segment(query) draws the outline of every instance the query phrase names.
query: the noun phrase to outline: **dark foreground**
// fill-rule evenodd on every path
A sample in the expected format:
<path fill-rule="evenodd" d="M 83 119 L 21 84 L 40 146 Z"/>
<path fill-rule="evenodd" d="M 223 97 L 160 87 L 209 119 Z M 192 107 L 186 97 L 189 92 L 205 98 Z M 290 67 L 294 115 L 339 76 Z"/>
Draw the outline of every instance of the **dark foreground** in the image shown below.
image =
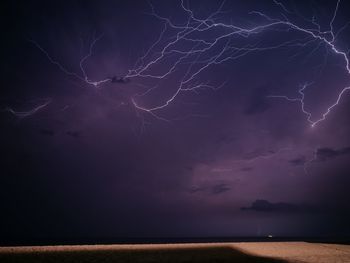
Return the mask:
<path fill-rule="evenodd" d="M 230 248 L 201 248 L 197 249 L 175 249 L 153 250 L 141 250 L 103 251 L 67 251 L 39 253 L 30 253 L 6 254 L 0 255 L 0 262 L 4 263 L 11 262 L 48 262 L 46 263 L 55 262 L 107 262 L 128 262 L 132 263 L 141 262 L 175 262 L 206 262 L 210 263 L 217 262 L 241 262 L 252 263 L 285 262 L 281 260 L 269 259 L 261 257 L 248 255 Z"/>
<path fill-rule="evenodd" d="M 64 263 L 73 262 L 128 262 L 132 263 L 143 262 L 165 263 L 170 262 L 199 262 L 203 263 L 208 262 L 226 263 L 227 262 L 260 263 L 307 262 L 350 262 L 350 245 L 338 245 L 316 244 L 301 242 L 271 242 L 267 243 L 224 243 L 202 244 L 168 244 L 146 245 L 100 245 L 78 246 L 55 246 L 33 247 L 14 247 L 0 248 L 0 263 L 18 262 L 39 263 L 43 262 L 52 263 L 60 262 Z"/>

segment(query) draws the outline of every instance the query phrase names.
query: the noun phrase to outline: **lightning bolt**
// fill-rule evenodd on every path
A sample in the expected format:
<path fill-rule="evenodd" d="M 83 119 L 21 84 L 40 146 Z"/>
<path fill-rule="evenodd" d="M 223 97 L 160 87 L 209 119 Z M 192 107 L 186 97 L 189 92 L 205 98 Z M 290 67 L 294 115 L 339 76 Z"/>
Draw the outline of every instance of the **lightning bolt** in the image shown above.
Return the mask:
<path fill-rule="evenodd" d="M 181 0 L 180 6 L 187 19 L 182 23 L 175 23 L 169 18 L 161 16 L 155 11 L 155 7 L 150 3 L 151 15 L 159 19 L 164 26 L 155 42 L 150 47 L 136 62 L 133 68 L 129 69 L 123 78 L 127 79 L 159 81 L 157 85 L 148 88 L 142 95 L 136 94 L 131 97 L 131 102 L 136 110 L 147 113 L 160 120 L 169 121 L 158 114 L 175 102 L 181 94 L 192 93 L 198 93 L 204 89 L 210 89 L 214 90 L 226 84 L 226 80 L 221 84 L 209 83 L 202 80 L 204 74 L 212 67 L 231 61 L 238 60 L 251 53 L 268 51 L 286 48 L 305 48 L 312 44 L 317 44 L 315 51 L 322 45 L 330 52 L 342 59 L 345 71 L 350 77 L 350 70 L 348 54 L 336 45 L 337 36 L 346 28 L 348 24 L 336 31 L 334 25 L 340 5 L 340 0 L 337 1 L 329 26 L 329 30 L 323 31 L 315 18 L 310 19 L 302 18 L 308 22 L 308 26 L 303 26 L 292 21 L 288 17 L 292 12 L 280 1 L 273 0 L 272 2 L 283 11 L 282 18 L 273 18 L 263 12 L 253 11 L 249 14 L 263 18 L 264 22 L 255 26 L 243 26 L 233 23 L 218 22 L 218 17 L 224 13 L 224 0 L 215 11 L 204 18 L 198 17 L 192 9 Z M 35 46 L 41 50 L 51 63 L 57 66 L 63 73 L 77 78 L 87 84 L 96 88 L 112 81 L 109 77 L 99 80 L 93 80 L 87 73 L 84 66 L 92 54 L 94 46 L 102 37 L 102 35 L 93 39 L 88 54 L 79 61 L 80 74 L 68 70 L 59 62 L 50 56 L 48 52 L 36 42 L 32 41 Z M 288 101 L 301 103 L 301 111 L 305 114 L 310 125 L 314 127 L 324 120 L 340 102 L 343 96 L 350 88 L 346 87 L 339 92 L 336 101 L 327 107 L 320 118 L 314 119 L 311 112 L 306 110 L 304 90 L 310 85 L 305 83 L 298 91 L 300 96 L 296 98 L 292 98 L 282 95 L 271 95 L 270 98 L 280 98 Z M 172 93 L 168 98 L 153 105 L 143 105 L 142 100 L 143 96 L 148 96 L 159 88 L 161 83 L 178 72 L 182 74 Z M 261 46 L 252 36 L 259 36 L 268 31 L 281 32 L 297 32 L 305 36 L 301 39 L 297 38 L 274 45 Z"/>
<path fill-rule="evenodd" d="M 341 1 L 338 0 L 331 20 L 329 24 L 329 31 L 321 31 L 321 26 L 315 22 L 314 17 L 312 20 L 312 24 L 316 26 L 317 29 L 308 29 L 302 28 L 298 26 L 287 21 L 286 22 L 293 28 L 310 35 L 315 39 L 319 40 L 327 46 L 336 54 L 343 58 L 343 59 L 347 73 L 350 76 L 349 58 L 347 52 L 342 51 L 335 46 L 336 37 L 344 28 L 348 26 L 348 23 L 343 27 L 336 33 L 334 31 L 334 27 L 333 25 L 336 18 L 339 7 Z M 311 127 L 314 127 L 321 122 L 325 120 L 327 116 L 339 103 L 342 97 L 350 88 L 350 87 L 346 87 L 341 90 L 338 94 L 336 101 L 334 103 L 327 107 L 326 111 L 323 113 L 321 118 L 312 121 L 312 114 L 305 110 L 305 101 L 304 103 L 305 96 L 304 91 L 311 84 L 304 84 L 298 91 L 301 97 L 297 98 L 291 98 L 287 96 L 279 95 L 272 95 L 267 97 L 274 98 L 282 98 L 292 102 L 296 101 L 300 103 L 301 107 L 301 111 L 307 116 L 307 120 L 311 125 Z M 274 1 L 277 4 L 281 6 L 284 10 L 290 12 L 280 2 Z M 329 41 L 326 36 L 328 33 L 331 37 Z"/>
<path fill-rule="evenodd" d="M 344 93 L 350 89 L 350 87 L 347 87 L 342 90 L 338 95 L 336 102 L 327 108 L 326 112 L 323 113 L 321 118 L 320 118 L 316 120 L 312 120 L 312 114 L 308 111 L 305 108 L 305 101 L 304 103 L 305 96 L 304 92 L 307 87 L 311 85 L 312 84 L 303 84 L 305 85 L 301 85 L 301 87 L 298 91 L 301 97 L 297 98 L 291 98 L 287 96 L 281 95 L 271 95 L 266 97 L 271 98 L 281 98 L 287 100 L 291 102 L 299 102 L 301 105 L 301 111 L 307 116 L 307 120 L 311 125 L 311 127 L 315 127 L 320 122 L 325 120 L 327 116 L 331 111 L 332 109 L 338 105 Z"/>
<path fill-rule="evenodd" d="M 311 85 L 312 84 L 303 84 L 305 85 L 301 85 L 301 87 L 298 91 L 298 92 L 300 95 L 300 97 L 298 98 L 291 98 L 287 96 L 283 95 L 271 95 L 266 97 L 271 98 L 280 98 L 285 99 L 291 102 L 299 102 L 301 105 L 301 109 L 303 113 L 307 116 L 307 120 L 311 125 L 313 127 L 319 122 L 322 120 L 313 121 L 311 120 L 312 114 L 306 110 L 305 109 L 305 104 L 304 102 L 305 96 L 304 92 L 307 87 Z"/>
<path fill-rule="evenodd" d="M 45 99 L 43 103 L 27 111 L 19 111 L 15 110 L 12 108 L 8 107 L 3 110 L 3 111 L 11 113 L 13 115 L 18 118 L 22 119 L 28 117 L 29 117 L 40 111 L 49 105 L 52 101 L 52 100 L 50 97 L 49 99 Z"/>
<path fill-rule="evenodd" d="M 317 160 L 318 156 L 317 157 L 318 152 L 318 148 L 317 148 L 315 149 L 314 149 L 313 153 L 312 158 L 306 161 L 303 166 L 304 167 L 304 171 L 306 175 L 309 175 L 308 167 L 314 162 Z"/>
<path fill-rule="evenodd" d="M 110 78 L 106 78 L 101 80 L 96 81 L 92 81 L 88 75 L 87 74 L 84 65 L 88 59 L 92 56 L 93 50 L 93 49 L 96 44 L 103 36 L 102 33 L 101 35 L 97 37 L 93 36 L 93 39 L 89 47 L 89 51 L 84 57 L 83 56 L 79 62 L 79 67 L 81 71 L 81 75 L 75 72 L 71 71 L 64 67 L 61 63 L 50 56 L 50 55 L 39 43 L 32 39 L 28 40 L 30 42 L 42 52 L 52 64 L 56 65 L 61 71 L 67 75 L 72 76 L 84 82 L 89 85 L 91 85 L 95 87 L 97 87 L 107 82 L 111 81 L 111 79 Z"/>

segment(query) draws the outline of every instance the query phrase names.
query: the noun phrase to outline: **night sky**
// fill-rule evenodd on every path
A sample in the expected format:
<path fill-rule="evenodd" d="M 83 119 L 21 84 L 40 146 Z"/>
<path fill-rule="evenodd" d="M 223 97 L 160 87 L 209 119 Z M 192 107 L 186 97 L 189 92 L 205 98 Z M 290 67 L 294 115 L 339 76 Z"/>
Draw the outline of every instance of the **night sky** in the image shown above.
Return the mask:
<path fill-rule="evenodd" d="M 346 1 L 340 2 L 336 12 L 337 1 L 247 1 L 243 0 L 211 1 L 164 1 L 73 0 L 69 1 L 2 1 L 0 5 L 2 32 L 1 36 L 0 143 L 1 147 L 0 198 L 0 241 L 77 238 L 260 236 L 350 236 L 350 175 L 350 91 L 344 89 L 350 85 L 350 72 L 346 65 L 350 31 L 347 23 L 350 16 L 350 7 Z M 326 112 L 339 99 L 339 103 Z"/>

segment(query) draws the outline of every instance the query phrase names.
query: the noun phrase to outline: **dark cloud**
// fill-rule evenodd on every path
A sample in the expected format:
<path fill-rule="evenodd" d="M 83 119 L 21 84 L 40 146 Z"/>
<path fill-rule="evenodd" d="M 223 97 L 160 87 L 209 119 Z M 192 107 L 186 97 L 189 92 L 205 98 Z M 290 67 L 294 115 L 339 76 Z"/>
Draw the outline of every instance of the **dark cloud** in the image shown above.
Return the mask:
<path fill-rule="evenodd" d="M 194 194 L 196 193 L 205 191 L 207 189 L 204 187 L 198 187 L 194 186 L 192 187 L 187 191 L 190 193 Z"/>
<path fill-rule="evenodd" d="M 190 188 L 189 191 L 189 192 L 194 194 L 197 193 L 204 193 L 212 195 L 219 195 L 223 193 L 227 192 L 231 190 L 231 186 L 229 184 L 223 183 L 218 183 L 218 184 L 202 186 L 198 186 Z"/>
<path fill-rule="evenodd" d="M 220 183 L 222 184 L 218 184 L 211 187 L 211 193 L 215 195 L 224 193 L 225 192 L 230 191 L 231 189 L 231 188 L 228 184 Z"/>
<path fill-rule="evenodd" d="M 295 166 L 300 166 L 304 165 L 306 161 L 305 157 L 299 157 L 288 161 L 289 163 Z"/>
<path fill-rule="evenodd" d="M 338 149 L 328 148 L 329 147 L 325 147 L 323 148 L 318 148 L 316 152 L 317 161 L 325 161 L 341 156 L 346 155 L 350 155 L 350 147 L 346 147 Z"/>
<path fill-rule="evenodd" d="M 306 213 L 318 211 L 315 207 L 309 205 L 303 204 L 297 204 L 282 202 L 272 203 L 266 200 L 260 199 L 258 199 L 252 203 L 250 207 L 242 207 L 241 210 L 244 211 L 250 210 L 258 212 L 264 212 L 285 213 Z"/>

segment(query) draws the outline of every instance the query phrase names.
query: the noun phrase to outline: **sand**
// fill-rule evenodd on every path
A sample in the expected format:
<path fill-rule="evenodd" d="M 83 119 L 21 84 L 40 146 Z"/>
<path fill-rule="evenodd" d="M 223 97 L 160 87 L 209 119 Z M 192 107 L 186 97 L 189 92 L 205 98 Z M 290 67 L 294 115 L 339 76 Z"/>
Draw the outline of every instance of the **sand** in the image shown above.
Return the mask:
<path fill-rule="evenodd" d="M 233 247 L 240 249 L 250 254 L 255 255 L 284 259 L 293 262 L 323 263 L 337 263 L 335 262 L 344 263 L 350 263 L 350 245 L 326 244 L 321 244 L 302 242 L 276 242 L 266 243 L 263 242 L 259 243 L 242 243 L 232 244 Z"/>
<path fill-rule="evenodd" d="M 302 242 L 240 242 L 236 243 L 219 243 L 187 244 L 161 244 L 139 245 L 91 245 L 69 246 L 46 246 L 24 247 L 0 247 L 0 262 L 4 263 L 9 262 L 119 262 L 227 262 L 279 262 L 338 263 L 350 263 L 350 245 L 326 244 L 321 244 Z"/>

